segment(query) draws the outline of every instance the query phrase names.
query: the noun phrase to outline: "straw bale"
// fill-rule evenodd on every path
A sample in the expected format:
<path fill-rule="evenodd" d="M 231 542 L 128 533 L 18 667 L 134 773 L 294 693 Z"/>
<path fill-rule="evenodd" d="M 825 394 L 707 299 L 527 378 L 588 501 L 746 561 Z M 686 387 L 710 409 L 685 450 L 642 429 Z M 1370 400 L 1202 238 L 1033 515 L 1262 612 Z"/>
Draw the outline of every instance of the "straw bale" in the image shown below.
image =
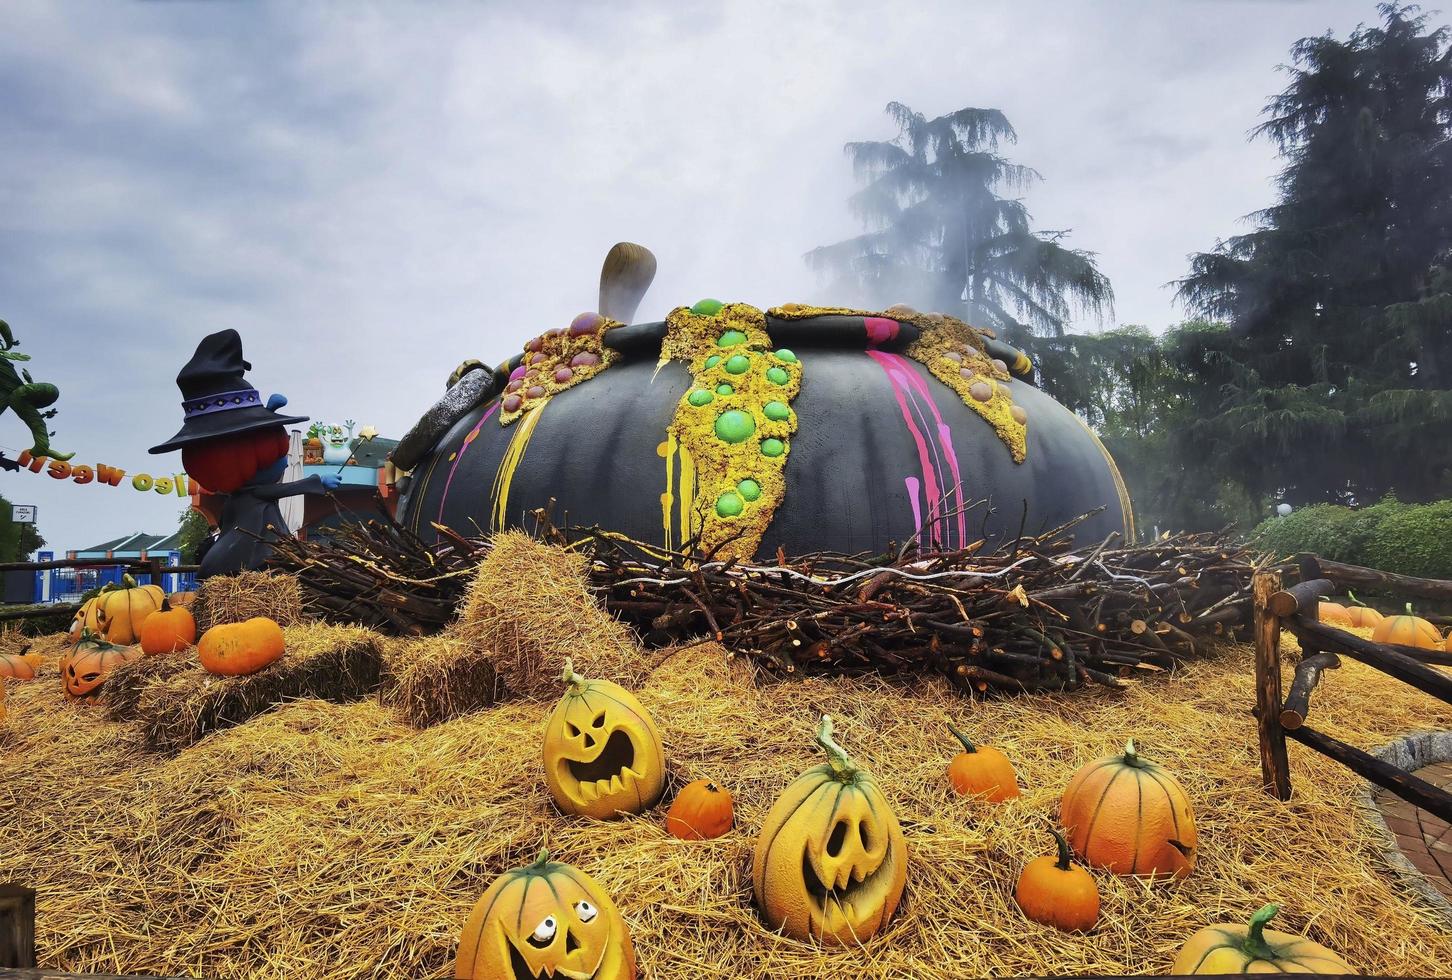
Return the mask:
<path fill-rule="evenodd" d="M 495 875 L 531 859 L 542 842 L 612 893 L 632 933 L 643 975 L 655 980 L 1164 974 L 1188 934 L 1211 922 L 1241 920 L 1267 900 L 1284 905 L 1277 925 L 1337 948 L 1364 974 L 1445 976 L 1452 939 L 1381 864 L 1378 835 L 1355 806 L 1361 782 L 1346 770 L 1294 743 L 1289 747 L 1296 797 L 1283 804 L 1262 793 L 1253 719 L 1254 684 L 1248 648 L 1230 648 L 1126 690 L 968 702 L 937 679 L 823 678 L 758 687 L 722 648 L 708 644 L 673 652 L 636 688 L 661 730 L 677 779 L 712 776 L 735 793 L 738 825 L 718 841 L 683 842 L 666 835 L 661 811 L 604 824 L 557 814 L 543 784 L 537 745 L 550 702 L 510 701 L 419 732 L 374 700 L 340 706 L 313 700 L 293 702 L 169 757 L 141 752 L 133 729 L 61 699 L 55 685 L 12 685 L 12 719 L 3 735 L 9 768 L 0 788 L 0 878 L 37 887 L 46 904 L 37 935 L 44 965 L 79 971 L 178 973 L 207 977 L 434 978 L 450 975 L 458 933 L 473 904 Z M 749 858 L 762 817 L 787 782 L 817 759 L 810 731 L 823 710 L 834 713 L 843 745 L 876 774 L 903 823 L 909 850 L 908 890 L 894 922 L 861 948 L 827 949 L 777 936 L 763 927 L 750 904 Z M 1132 734 L 1145 754 L 1178 774 L 1195 803 L 1201 843 L 1198 868 L 1186 881 L 1153 885 L 1098 873 L 1104 919 L 1090 935 L 1069 935 L 1023 921 L 1010 895 L 1024 861 L 1051 852 L 1045 825 L 1075 768 L 1115 749 Z M 1378 746 L 1411 730 L 1452 727 L 1452 709 L 1356 663 L 1326 674 L 1314 698 L 1315 726 L 1362 747 Z M 1018 766 L 1023 796 L 998 806 L 955 798 L 943 773 L 957 746 L 941 727 L 945 709 L 971 737 L 1003 748 Z"/>
<path fill-rule="evenodd" d="M 314 698 L 341 703 L 361 699 L 378 688 L 381 664 L 379 636 L 362 628 L 312 624 L 284 629 L 287 651 L 281 659 L 254 674 L 223 678 L 207 672 L 193 661 L 186 669 L 172 671 L 169 667 L 157 667 L 139 693 L 119 695 L 122 711 L 135 716 L 147 745 L 161 752 L 174 752 L 192 745 L 211 732 L 238 725 L 291 700 Z M 127 700 L 134 700 L 134 707 L 126 708 Z"/>
<path fill-rule="evenodd" d="M 459 618 L 448 630 L 476 649 L 493 651 L 495 667 L 506 690 L 514 696 L 552 698 L 558 694 L 560 668 L 565 657 L 573 657 L 577 669 L 586 676 L 608 678 L 627 685 L 635 683 L 647 665 L 631 630 L 600 607 L 587 586 L 587 560 L 580 554 L 545 544 L 517 530 L 497 534 L 469 589 Z"/>
<path fill-rule="evenodd" d="M 144 692 L 153 683 L 199 669 L 194 651 L 187 651 L 148 656 L 114 667 L 101 686 L 99 700 L 112 720 L 136 720 L 139 703 Z"/>
<path fill-rule="evenodd" d="M 199 634 L 216 625 L 241 622 L 259 616 L 273 619 L 284 627 L 304 622 L 301 589 L 295 576 L 280 573 L 248 571 L 235 576 L 211 576 L 201 582 L 195 596 L 188 604 L 196 620 Z"/>
<path fill-rule="evenodd" d="M 498 681 L 491 653 L 455 636 L 442 635 L 406 640 L 391 640 L 388 645 L 381 697 L 384 704 L 395 709 L 405 722 L 416 728 L 426 728 L 493 705 L 498 697 Z"/>

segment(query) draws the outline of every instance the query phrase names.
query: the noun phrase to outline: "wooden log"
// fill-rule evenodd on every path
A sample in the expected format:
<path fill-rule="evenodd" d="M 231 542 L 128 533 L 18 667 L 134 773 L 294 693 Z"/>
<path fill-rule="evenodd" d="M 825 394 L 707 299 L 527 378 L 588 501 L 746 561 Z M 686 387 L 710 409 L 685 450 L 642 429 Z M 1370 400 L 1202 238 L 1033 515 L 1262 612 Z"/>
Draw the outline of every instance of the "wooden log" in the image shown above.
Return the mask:
<path fill-rule="evenodd" d="M 1307 727 L 1286 731 L 1287 736 L 1335 760 L 1369 781 L 1388 790 L 1404 800 L 1448 822 L 1452 822 L 1452 795 L 1436 786 L 1348 744 Z"/>
<path fill-rule="evenodd" d="M 82 607 L 82 603 L 29 605 L 21 607 L 4 608 L 0 606 L 0 621 L 7 621 L 38 617 L 46 617 L 54 615 L 73 614 Z"/>
<path fill-rule="evenodd" d="M 13 884 L 0 884 L 0 967 L 24 968 L 36 966 L 35 931 L 35 890 Z"/>
<path fill-rule="evenodd" d="M 1252 582 L 1255 635 L 1255 662 L 1257 701 L 1256 712 L 1262 770 L 1263 786 L 1280 800 L 1290 799 L 1291 789 L 1284 730 L 1280 724 L 1281 696 L 1281 681 L 1279 655 L 1280 619 L 1269 607 L 1270 598 L 1280 590 L 1281 579 L 1278 572 L 1260 572 L 1255 574 Z"/>
<path fill-rule="evenodd" d="M 1287 628 L 1305 644 L 1310 643 L 1352 658 L 1375 668 L 1447 703 L 1452 704 L 1452 677 L 1381 644 L 1375 643 L 1322 623 L 1304 621 L 1299 616 L 1284 621 Z"/>
<path fill-rule="evenodd" d="M 1316 609 L 1321 597 L 1335 590 L 1333 583 L 1325 578 L 1303 581 L 1276 593 L 1270 599 L 1270 608 L 1277 616 L 1286 617 Z"/>
<path fill-rule="evenodd" d="M 1393 573 L 1318 558 L 1318 564 L 1322 575 L 1340 586 L 1348 586 L 1360 589 L 1379 589 L 1397 594 L 1419 598 L 1452 600 L 1452 581 L 1421 578 Z"/>
<path fill-rule="evenodd" d="M 1324 652 L 1302 659 L 1296 668 L 1292 685 L 1280 713 L 1280 724 L 1287 729 L 1301 728 L 1307 717 L 1310 696 L 1320 679 L 1323 670 L 1340 668 L 1340 659 L 1333 653 Z"/>

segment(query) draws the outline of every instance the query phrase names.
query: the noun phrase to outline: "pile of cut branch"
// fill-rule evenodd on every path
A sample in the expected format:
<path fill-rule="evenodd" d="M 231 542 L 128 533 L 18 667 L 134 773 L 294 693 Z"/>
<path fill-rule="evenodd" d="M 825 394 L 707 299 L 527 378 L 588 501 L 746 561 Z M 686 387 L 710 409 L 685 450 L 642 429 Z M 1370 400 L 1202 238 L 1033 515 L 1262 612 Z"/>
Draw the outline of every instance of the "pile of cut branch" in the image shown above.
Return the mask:
<path fill-rule="evenodd" d="M 533 514 L 542 539 L 589 555 L 590 584 L 607 610 L 636 627 L 647 645 L 659 646 L 708 635 L 776 675 L 942 672 L 967 692 L 1059 690 L 1093 683 L 1110 685 L 1167 668 L 1215 637 L 1229 637 L 1250 626 L 1250 583 L 1257 559 L 1247 547 L 1226 535 L 1181 533 L 1136 546 L 1118 546 L 1114 534 L 1095 546 L 1076 548 L 1074 531 L 1090 514 L 1043 534 L 934 554 L 907 547 L 887 555 L 816 554 L 764 563 L 711 560 L 660 548 L 596 528 L 559 530 L 543 511 Z M 278 547 L 276 565 L 299 577 L 306 603 L 320 618 L 411 634 L 437 631 L 455 616 L 467 584 L 490 546 L 486 538 L 466 538 L 440 527 L 440 544 L 428 546 L 388 518 L 347 527 L 329 543 L 288 541 Z"/>
<path fill-rule="evenodd" d="M 1083 518 L 1042 535 L 1021 537 L 986 553 L 980 544 L 948 553 L 901 552 L 878 557 L 824 553 L 768 564 L 711 561 L 699 562 L 599 531 L 592 532 L 593 582 L 608 609 L 636 624 L 652 644 L 708 633 L 777 674 L 942 672 L 967 692 L 1066 690 L 1092 683 L 1120 686 L 1124 679 L 1164 670 L 1212 637 L 1228 637 L 1250 624 L 1250 583 L 1256 562 L 1250 550 L 1219 534 L 1178 534 L 1137 547 L 1114 547 L 1115 535 L 1093 547 L 1075 551 L 1072 530 Z"/>

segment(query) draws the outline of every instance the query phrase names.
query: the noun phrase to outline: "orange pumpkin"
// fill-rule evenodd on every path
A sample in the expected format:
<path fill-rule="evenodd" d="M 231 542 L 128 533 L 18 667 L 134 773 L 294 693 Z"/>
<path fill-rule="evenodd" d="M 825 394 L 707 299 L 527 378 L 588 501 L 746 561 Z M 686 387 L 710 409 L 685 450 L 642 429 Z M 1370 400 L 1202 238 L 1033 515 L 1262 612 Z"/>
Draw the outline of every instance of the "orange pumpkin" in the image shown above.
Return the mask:
<path fill-rule="evenodd" d="M 4 652 L 0 652 L 0 679 L 11 678 L 19 680 L 29 680 L 35 677 L 35 668 L 39 666 L 44 662 L 44 658 L 38 654 L 19 654 Z"/>
<path fill-rule="evenodd" d="M 1325 624 L 1336 626 L 1349 626 L 1353 624 L 1347 607 L 1338 603 L 1323 600 L 1318 603 L 1318 619 Z"/>
<path fill-rule="evenodd" d="M 1348 596 L 1353 603 L 1346 608 L 1352 627 L 1373 629 L 1386 618 L 1377 610 L 1363 604 L 1348 590 Z"/>
<path fill-rule="evenodd" d="M 1185 792 L 1174 776 L 1154 763 L 1138 756 L 1132 738 L 1121 755 L 1111 755 L 1084 766 L 1073 778 L 1061 798 L 1060 817 L 1074 851 L 1088 864 L 1125 875 L 1171 875 L 1182 878 L 1193 871 L 1197 838 L 1192 809 Z"/>
<path fill-rule="evenodd" d="M 87 633 L 64 659 L 62 673 L 65 692 L 74 698 L 94 698 L 109 674 L 116 666 L 141 658 L 142 654 L 138 648 L 116 645 Z"/>
<path fill-rule="evenodd" d="M 203 635 L 198 646 L 198 658 L 201 665 L 210 672 L 218 675 L 233 676 L 255 673 L 279 659 L 285 651 L 285 641 L 282 629 L 275 621 L 264 617 L 255 617 L 242 623 L 224 624 L 212 627 Z"/>
<path fill-rule="evenodd" d="M 67 639 L 72 644 L 79 642 L 86 630 L 98 634 L 101 630 L 98 620 L 101 601 L 107 594 L 115 588 L 115 584 L 108 584 L 102 588 L 98 594 L 85 601 L 76 613 L 68 630 Z"/>
<path fill-rule="evenodd" d="M 976 745 L 963 733 L 949 722 L 948 729 L 964 747 L 951 761 L 948 770 L 948 777 L 955 792 L 961 796 L 981 796 L 991 802 L 1000 802 L 1020 796 L 1014 766 L 1001 751 L 991 746 Z"/>
<path fill-rule="evenodd" d="M 1063 835 L 1051 829 L 1057 848 L 1057 856 L 1038 857 L 1026 865 L 1017 882 L 1014 898 L 1026 917 L 1033 921 L 1067 931 L 1088 931 L 1097 924 L 1100 911 L 1100 898 L 1096 883 L 1086 869 L 1073 863 L 1070 849 Z"/>
<path fill-rule="evenodd" d="M 134 578 L 128 574 L 123 576 L 121 587 L 98 596 L 98 610 L 97 621 L 100 631 L 108 642 L 124 645 L 137 643 L 144 620 L 160 608 L 166 594 L 159 586 L 152 585 L 138 586 Z"/>
<path fill-rule="evenodd" d="M 185 649 L 195 643 L 197 636 L 196 622 L 191 612 L 183 607 L 172 607 L 164 597 L 160 609 L 146 618 L 141 628 L 140 643 L 143 652 L 147 654 L 167 653 Z"/>
<path fill-rule="evenodd" d="M 667 812 L 666 829 L 672 836 L 685 840 L 701 840 L 718 838 L 730 830 L 734 819 L 733 801 L 730 793 L 709 780 L 699 779 L 688 784 L 678 794 Z"/>
<path fill-rule="evenodd" d="M 1388 617 L 1376 626 L 1372 637 L 1375 642 L 1401 645 L 1434 650 L 1441 648 L 1444 641 L 1436 627 L 1423 618 L 1413 615 L 1411 603 L 1406 603 L 1406 613 Z"/>

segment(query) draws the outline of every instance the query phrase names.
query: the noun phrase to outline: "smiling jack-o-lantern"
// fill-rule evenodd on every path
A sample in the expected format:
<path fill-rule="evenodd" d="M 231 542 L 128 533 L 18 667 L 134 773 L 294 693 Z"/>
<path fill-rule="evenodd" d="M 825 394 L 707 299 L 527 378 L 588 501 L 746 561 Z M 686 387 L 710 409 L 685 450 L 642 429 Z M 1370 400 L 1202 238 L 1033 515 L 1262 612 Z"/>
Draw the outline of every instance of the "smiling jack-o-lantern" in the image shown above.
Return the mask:
<path fill-rule="evenodd" d="M 663 793 L 665 770 L 663 750 L 655 724 L 646 709 L 631 694 L 612 682 L 586 679 L 573 671 L 572 661 L 566 660 L 563 679 L 569 687 L 547 721 L 543 750 L 546 781 L 556 803 L 563 812 L 607 820 L 624 813 L 640 813 L 657 803 Z"/>
<path fill-rule="evenodd" d="M 827 755 L 827 763 L 806 771 L 788 786 L 765 817 L 753 864 L 753 883 L 756 900 L 767 922 L 790 936 L 845 944 L 866 940 L 890 919 L 904 891 L 908 855 L 898 820 L 872 774 L 855 764 L 832 738 L 832 718 L 823 715 L 816 739 Z"/>
<path fill-rule="evenodd" d="M 479 980 L 538 980 L 567 977 L 571 980 L 633 980 L 637 975 L 633 948 L 626 925 L 610 898 L 591 877 L 568 865 L 548 861 L 548 853 L 543 851 L 534 864 L 502 874 L 479 899 L 462 932 L 454 976 Z"/>

